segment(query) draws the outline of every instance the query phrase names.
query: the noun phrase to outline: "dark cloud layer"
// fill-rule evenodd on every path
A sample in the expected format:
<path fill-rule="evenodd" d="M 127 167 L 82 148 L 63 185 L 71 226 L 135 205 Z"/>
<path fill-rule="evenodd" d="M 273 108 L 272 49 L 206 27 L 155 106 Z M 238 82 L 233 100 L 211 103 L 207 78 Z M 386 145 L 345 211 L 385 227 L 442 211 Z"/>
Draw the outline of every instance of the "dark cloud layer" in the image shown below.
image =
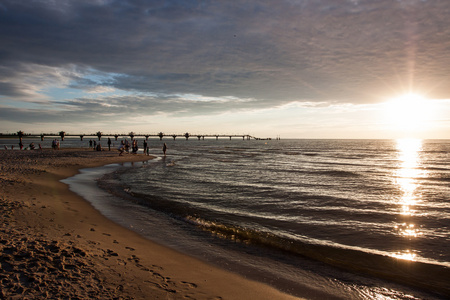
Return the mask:
<path fill-rule="evenodd" d="M 0 94 L 11 99 L 21 99 L 38 94 L 43 85 L 55 82 L 69 87 L 87 90 L 99 85 L 137 93 L 149 93 L 162 96 L 128 99 L 103 98 L 104 103 L 134 103 L 134 107 L 157 107 L 156 111 L 173 111 L 175 107 L 182 107 L 184 111 L 211 111 L 229 108 L 270 107 L 293 101 L 324 101 L 350 103 L 374 102 L 413 89 L 425 93 L 430 97 L 450 98 L 450 54 L 450 3 L 446 0 L 342 0 L 188 1 L 89 0 L 35 1 L 5 0 L 0 5 Z M 211 102 L 174 100 L 174 95 L 191 94 L 207 97 L 233 97 L 252 101 Z M 71 100 L 71 105 L 92 109 L 90 100 Z M 100 82 L 88 77 L 95 72 L 112 75 Z"/>

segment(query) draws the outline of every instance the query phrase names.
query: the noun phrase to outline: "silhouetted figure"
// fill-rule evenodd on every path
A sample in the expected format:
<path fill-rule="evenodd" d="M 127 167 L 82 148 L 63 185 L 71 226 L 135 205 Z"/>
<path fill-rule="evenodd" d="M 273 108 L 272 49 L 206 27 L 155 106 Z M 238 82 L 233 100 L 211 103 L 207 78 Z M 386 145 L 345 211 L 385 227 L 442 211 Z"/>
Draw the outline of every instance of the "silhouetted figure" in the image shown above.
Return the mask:
<path fill-rule="evenodd" d="M 138 142 L 137 140 L 133 140 L 132 145 L 132 152 L 133 154 L 137 154 L 138 150 Z"/>
<path fill-rule="evenodd" d="M 111 143 L 112 143 L 110 138 L 108 136 L 108 143 L 107 141 L 108 145 L 109 151 L 111 151 Z"/>
<path fill-rule="evenodd" d="M 119 156 L 122 156 L 125 150 L 125 146 L 123 141 L 122 140 L 118 148 L 119 154 Z"/>
<path fill-rule="evenodd" d="M 165 142 L 164 144 L 163 147 L 162 151 L 163 149 L 164 157 L 166 154 L 167 146 Z"/>

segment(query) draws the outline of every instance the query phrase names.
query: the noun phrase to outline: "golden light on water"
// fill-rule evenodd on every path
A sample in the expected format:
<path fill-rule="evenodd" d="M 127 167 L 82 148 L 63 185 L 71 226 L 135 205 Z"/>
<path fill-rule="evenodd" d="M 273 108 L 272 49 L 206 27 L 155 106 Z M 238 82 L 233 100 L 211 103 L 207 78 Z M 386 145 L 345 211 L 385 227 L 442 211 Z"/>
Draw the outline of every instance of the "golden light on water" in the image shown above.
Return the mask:
<path fill-rule="evenodd" d="M 415 224 L 409 224 L 403 223 L 403 224 L 395 226 L 395 229 L 398 233 L 399 234 L 405 237 L 418 237 L 424 234 L 417 228 L 416 228 Z"/>
<path fill-rule="evenodd" d="M 421 162 L 422 140 L 418 139 L 401 139 L 397 141 L 396 147 L 398 151 L 398 160 L 399 164 L 396 169 L 393 175 L 394 179 L 394 184 L 397 185 L 400 191 L 400 196 L 397 201 L 398 201 L 400 213 L 403 222 L 395 226 L 394 231 L 399 235 L 409 240 L 417 238 L 423 235 L 420 229 L 420 225 L 413 222 L 413 218 L 415 214 L 414 208 L 421 199 L 420 193 L 418 191 L 420 177 L 421 178 L 426 175 L 426 171 L 420 168 Z M 393 256 L 400 259 L 415 261 L 416 255 L 410 249 L 395 253 L 394 252 Z"/>
<path fill-rule="evenodd" d="M 393 256 L 400 259 L 414 261 L 416 258 L 416 254 L 413 253 L 409 250 L 408 250 L 404 252 L 399 252 L 394 254 Z"/>
<path fill-rule="evenodd" d="M 394 176 L 396 185 L 398 185 L 402 193 L 399 203 L 402 205 L 402 214 L 407 215 L 413 215 L 412 207 L 420 200 L 416 191 L 418 186 L 417 179 L 424 175 L 424 171 L 419 168 L 420 164 L 420 160 L 419 153 L 422 149 L 422 140 L 418 139 L 401 139 L 397 141 L 397 149 L 399 152 L 399 161 L 400 163 Z"/>

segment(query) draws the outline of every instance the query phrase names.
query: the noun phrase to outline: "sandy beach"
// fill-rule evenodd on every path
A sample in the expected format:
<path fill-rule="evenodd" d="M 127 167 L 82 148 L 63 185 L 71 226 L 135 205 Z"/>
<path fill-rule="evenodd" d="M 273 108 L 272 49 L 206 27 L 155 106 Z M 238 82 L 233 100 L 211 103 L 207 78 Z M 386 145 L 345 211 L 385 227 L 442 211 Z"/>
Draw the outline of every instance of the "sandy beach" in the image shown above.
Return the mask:
<path fill-rule="evenodd" d="M 32 151 L 21 151 L 1 150 L 0 155 L 0 216 L 2 225 L 0 232 L 0 265 L 1 299 L 53 299 L 57 298 L 74 299 L 298 299 L 266 285 L 247 279 L 159 245 L 142 237 L 137 234 L 114 223 L 104 217 L 82 198 L 71 192 L 61 180 L 76 174 L 79 169 L 115 163 L 148 160 L 148 155 L 131 155 L 118 156 L 117 151 L 95 152 L 91 150 L 67 149 L 57 151 L 45 149 Z"/>

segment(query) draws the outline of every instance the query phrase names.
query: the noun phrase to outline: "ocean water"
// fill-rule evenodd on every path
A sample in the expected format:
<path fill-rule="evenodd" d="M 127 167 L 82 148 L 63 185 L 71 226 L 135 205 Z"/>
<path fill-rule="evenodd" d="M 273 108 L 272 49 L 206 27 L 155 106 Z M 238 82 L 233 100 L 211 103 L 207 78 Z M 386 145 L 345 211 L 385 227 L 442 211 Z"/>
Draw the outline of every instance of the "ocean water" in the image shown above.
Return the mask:
<path fill-rule="evenodd" d="M 147 162 L 89 170 L 84 170 L 80 176 L 68 181 L 72 189 L 80 193 L 106 215 L 117 222 L 163 244 L 275 286 L 287 292 L 313 299 L 401 299 L 446 298 L 450 296 L 450 140 L 279 140 L 262 141 L 233 139 L 189 140 L 175 140 L 150 140 L 151 153 L 158 158 Z M 168 146 L 167 156 L 163 158 L 161 148 L 164 141 Z M 100 190 L 93 186 L 92 179 L 99 177 Z"/>

